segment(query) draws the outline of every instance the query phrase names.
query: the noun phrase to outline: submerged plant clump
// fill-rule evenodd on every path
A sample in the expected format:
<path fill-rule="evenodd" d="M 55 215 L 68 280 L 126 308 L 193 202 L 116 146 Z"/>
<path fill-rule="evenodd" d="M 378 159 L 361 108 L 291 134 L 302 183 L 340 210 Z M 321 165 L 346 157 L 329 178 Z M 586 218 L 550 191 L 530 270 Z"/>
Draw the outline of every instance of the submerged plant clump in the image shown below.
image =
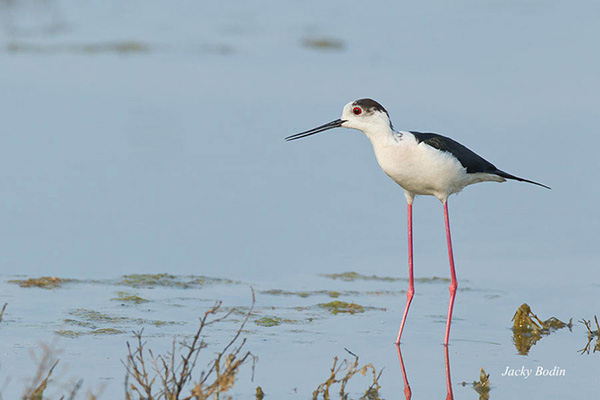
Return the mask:
<path fill-rule="evenodd" d="M 524 303 L 517 310 L 513 318 L 513 339 L 518 352 L 523 355 L 527 355 L 531 347 L 537 343 L 542 337 L 548 335 L 557 330 L 565 327 L 572 328 L 572 317 L 567 324 L 554 317 L 541 321 L 531 310 L 528 304 Z"/>
<path fill-rule="evenodd" d="M 36 287 L 46 289 L 54 289 L 60 287 L 67 282 L 72 282 L 76 280 L 54 277 L 44 276 L 39 278 L 33 278 L 18 280 L 10 280 L 7 282 L 17 284 L 21 287 L 26 288 Z"/>

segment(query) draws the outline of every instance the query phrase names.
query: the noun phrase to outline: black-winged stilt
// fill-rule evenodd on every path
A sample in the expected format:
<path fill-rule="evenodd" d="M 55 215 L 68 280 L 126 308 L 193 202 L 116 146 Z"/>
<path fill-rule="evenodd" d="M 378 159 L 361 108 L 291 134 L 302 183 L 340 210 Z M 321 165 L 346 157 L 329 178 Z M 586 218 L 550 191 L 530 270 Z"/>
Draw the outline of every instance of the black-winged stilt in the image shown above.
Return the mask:
<path fill-rule="evenodd" d="M 550 189 L 548 186 L 512 175 L 498 169 L 494 165 L 459 143 L 447 137 L 433 133 L 394 130 L 388 113 L 382 105 L 371 99 L 361 99 L 349 103 L 344 106 L 341 118 L 307 131 L 288 136 L 287 141 L 295 140 L 338 127 L 357 129 L 365 133 L 371 142 L 379 165 L 390 178 L 402 187 L 408 204 L 407 209 L 409 261 L 409 286 L 405 308 L 396 343 L 399 344 L 408 312 L 414 293 L 412 224 L 412 206 L 415 195 L 431 195 L 439 199 L 443 204 L 447 244 L 451 276 L 450 295 L 444 344 L 448 343 L 453 307 L 457 288 L 457 284 L 451 238 L 447 201 L 449 196 L 459 192 L 468 185 L 486 181 L 503 182 L 509 179 L 530 183 Z"/>

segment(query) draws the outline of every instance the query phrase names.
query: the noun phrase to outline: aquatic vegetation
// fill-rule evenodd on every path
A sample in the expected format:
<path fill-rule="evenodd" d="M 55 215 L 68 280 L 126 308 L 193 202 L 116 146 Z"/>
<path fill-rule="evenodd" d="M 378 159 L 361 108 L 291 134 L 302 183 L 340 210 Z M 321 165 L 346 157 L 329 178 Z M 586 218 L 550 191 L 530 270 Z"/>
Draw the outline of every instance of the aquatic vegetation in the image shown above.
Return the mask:
<path fill-rule="evenodd" d="M 279 289 L 272 289 L 259 292 L 262 294 L 281 296 L 297 296 L 303 298 L 314 296 L 328 296 L 332 298 L 337 298 L 341 295 L 348 295 L 355 296 L 361 293 L 357 291 L 344 291 L 344 292 L 324 290 L 306 291 L 301 291 L 297 292 L 293 291 L 287 291 Z"/>
<path fill-rule="evenodd" d="M 322 50 L 342 50 L 345 46 L 341 40 L 329 38 L 307 38 L 302 41 L 303 46 L 305 47 Z"/>
<path fill-rule="evenodd" d="M 181 324 L 181 322 L 172 321 L 148 320 L 141 318 L 132 318 L 108 314 L 93 310 L 83 309 L 77 309 L 69 312 L 69 314 L 80 319 L 74 319 L 70 318 L 64 320 L 65 323 L 71 325 L 87 329 L 82 331 L 62 330 L 54 332 L 62 336 L 75 337 L 92 334 L 96 335 L 117 334 L 127 333 L 130 326 L 151 325 L 158 327 Z M 113 325 L 110 327 L 106 327 L 98 328 L 103 325 Z M 118 329 L 113 326 L 117 326 L 124 329 Z"/>
<path fill-rule="evenodd" d="M 57 335 L 69 338 L 75 338 L 79 337 L 85 333 L 80 331 L 66 330 L 58 330 L 54 333 L 57 334 Z"/>
<path fill-rule="evenodd" d="M 71 279 L 67 279 L 55 277 L 44 276 L 39 278 L 32 278 L 21 280 L 10 280 L 7 282 L 17 284 L 21 287 L 26 288 L 35 287 L 47 289 L 54 289 L 60 287 L 67 282 L 74 282 L 75 280 Z"/>
<path fill-rule="evenodd" d="M 490 396 L 489 395 L 490 387 L 489 374 L 486 374 L 482 366 L 480 369 L 480 374 L 479 381 L 474 381 L 472 384 L 474 389 L 479 395 L 479 400 L 489 400 Z"/>
<path fill-rule="evenodd" d="M 513 317 L 513 341 L 518 352 L 523 355 L 527 355 L 531 347 L 537 343 L 541 338 L 559 329 L 567 327 L 571 330 L 572 324 L 572 319 L 569 320 L 569 323 L 565 323 L 554 317 L 541 321 L 531 310 L 528 304 L 524 303 L 518 309 Z"/>
<path fill-rule="evenodd" d="M 600 350 L 600 325 L 598 321 L 598 317 L 594 316 L 595 323 L 597 330 L 592 332 L 592 325 L 591 321 L 583 319 L 580 322 L 584 324 L 587 330 L 588 337 L 588 341 L 584 348 L 578 351 L 582 354 L 590 354 L 590 351 L 593 350 L 593 353 Z M 595 336 L 596 340 L 593 348 L 591 348 L 591 343 Z"/>
<path fill-rule="evenodd" d="M 65 44 L 47 45 L 18 42 L 12 42 L 7 45 L 6 50 L 13 53 L 26 53 L 47 54 L 70 53 L 85 53 L 89 54 L 112 53 L 124 54 L 141 53 L 146 53 L 151 51 L 151 46 L 145 43 L 132 40 L 127 41 L 120 41 L 100 43 L 82 44 Z"/>
<path fill-rule="evenodd" d="M 381 277 L 374 275 L 369 276 L 360 274 L 356 272 L 346 272 L 342 273 L 322 274 L 318 275 L 332 279 L 337 280 L 337 279 L 345 281 L 365 280 L 380 281 L 387 281 L 391 282 L 400 280 L 400 278 L 388 277 Z"/>
<path fill-rule="evenodd" d="M 320 307 L 326 309 L 335 315 L 339 313 L 351 313 L 349 314 L 361 313 L 365 311 L 365 307 L 354 303 L 349 303 L 341 301 L 331 301 L 333 302 L 317 304 Z"/>
<path fill-rule="evenodd" d="M 359 357 L 347 349 L 344 349 L 355 358 L 352 363 L 346 359 L 338 364 L 338 356 L 334 357 L 333 365 L 330 370 L 330 375 L 324 382 L 319 385 L 313 393 L 313 400 L 317 400 L 321 394 L 324 400 L 330 400 L 329 390 L 333 385 L 340 384 L 339 395 L 341 399 L 347 399 L 349 394 L 345 391 L 347 383 L 358 374 L 365 376 L 369 370 L 372 374 L 372 384 L 366 390 L 362 399 L 381 400 L 378 392 L 381 387 L 378 382 L 381 376 L 383 369 L 378 372 L 372 364 L 367 364 L 359 368 Z"/>
<path fill-rule="evenodd" d="M 265 327 L 271 327 L 280 325 L 283 323 L 297 323 L 298 321 L 296 320 L 280 318 L 281 317 L 269 317 L 265 316 L 257 319 L 254 321 L 257 325 Z"/>
<path fill-rule="evenodd" d="M 94 310 L 82 309 L 77 309 L 69 312 L 69 314 L 83 319 L 88 322 L 105 323 L 113 324 L 130 322 L 134 320 L 127 317 L 117 316 L 102 313 Z"/>
<path fill-rule="evenodd" d="M 177 276 L 164 273 L 157 274 L 135 274 L 125 275 L 115 284 L 137 288 L 171 287 L 178 288 L 195 288 L 203 286 L 207 284 L 212 284 L 217 283 L 226 284 L 237 283 L 232 280 L 228 279 L 192 275 L 188 276 Z"/>
<path fill-rule="evenodd" d="M 261 400 L 263 399 L 265 394 L 260 386 L 259 385 L 256 389 L 256 400 Z"/>
<path fill-rule="evenodd" d="M 101 329 L 96 329 L 88 331 L 59 330 L 55 331 L 57 335 L 69 338 L 77 338 L 83 335 L 113 335 L 126 333 L 127 332 L 122 330 L 111 328 L 99 328 Z"/>
<path fill-rule="evenodd" d="M 2 322 L 2 319 L 8 303 L 5 303 L 0 310 L 0 322 Z"/>
<path fill-rule="evenodd" d="M 140 304 L 149 302 L 149 300 L 143 298 L 135 294 L 127 292 L 122 291 L 118 291 L 120 292 L 117 292 L 117 297 L 111 299 L 111 300 L 124 302 L 127 303 Z"/>
<path fill-rule="evenodd" d="M 414 278 L 415 283 L 449 283 L 451 280 L 449 278 L 443 277 L 438 277 L 435 276 L 431 277 Z"/>

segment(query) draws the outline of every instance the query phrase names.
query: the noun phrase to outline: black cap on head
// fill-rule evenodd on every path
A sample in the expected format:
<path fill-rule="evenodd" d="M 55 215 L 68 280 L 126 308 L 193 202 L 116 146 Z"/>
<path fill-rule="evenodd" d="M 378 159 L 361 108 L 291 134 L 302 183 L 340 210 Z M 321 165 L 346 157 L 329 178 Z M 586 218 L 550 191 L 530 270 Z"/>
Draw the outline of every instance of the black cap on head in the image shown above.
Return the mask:
<path fill-rule="evenodd" d="M 388 112 L 386 110 L 381 104 L 376 101 L 371 99 L 366 98 L 364 99 L 356 100 L 353 104 L 357 106 L 360 106 L 363 110 L 368 111 L 380 111 L 385 113 L 389 116 Z"/>

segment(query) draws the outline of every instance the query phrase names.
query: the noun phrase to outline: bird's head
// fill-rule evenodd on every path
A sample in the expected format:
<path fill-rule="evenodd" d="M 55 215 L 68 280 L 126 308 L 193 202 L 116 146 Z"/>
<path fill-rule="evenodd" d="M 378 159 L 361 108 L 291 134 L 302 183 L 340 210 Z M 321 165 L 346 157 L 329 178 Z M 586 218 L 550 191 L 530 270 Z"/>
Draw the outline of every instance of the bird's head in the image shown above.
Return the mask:
<path fill-rule="evenodd" d="M 296 140 L 305 137 L 334 128 L 341 127 L 356 129 L 366 133 L 375 130 L 385 129 L 388 130 L 393 128 L 388 114 L 384 107 L 373 99 L 360 99 L 349 103 L 344 106 L 341 118 L 307 131 L 286 137 L 286 141 Z"/>

